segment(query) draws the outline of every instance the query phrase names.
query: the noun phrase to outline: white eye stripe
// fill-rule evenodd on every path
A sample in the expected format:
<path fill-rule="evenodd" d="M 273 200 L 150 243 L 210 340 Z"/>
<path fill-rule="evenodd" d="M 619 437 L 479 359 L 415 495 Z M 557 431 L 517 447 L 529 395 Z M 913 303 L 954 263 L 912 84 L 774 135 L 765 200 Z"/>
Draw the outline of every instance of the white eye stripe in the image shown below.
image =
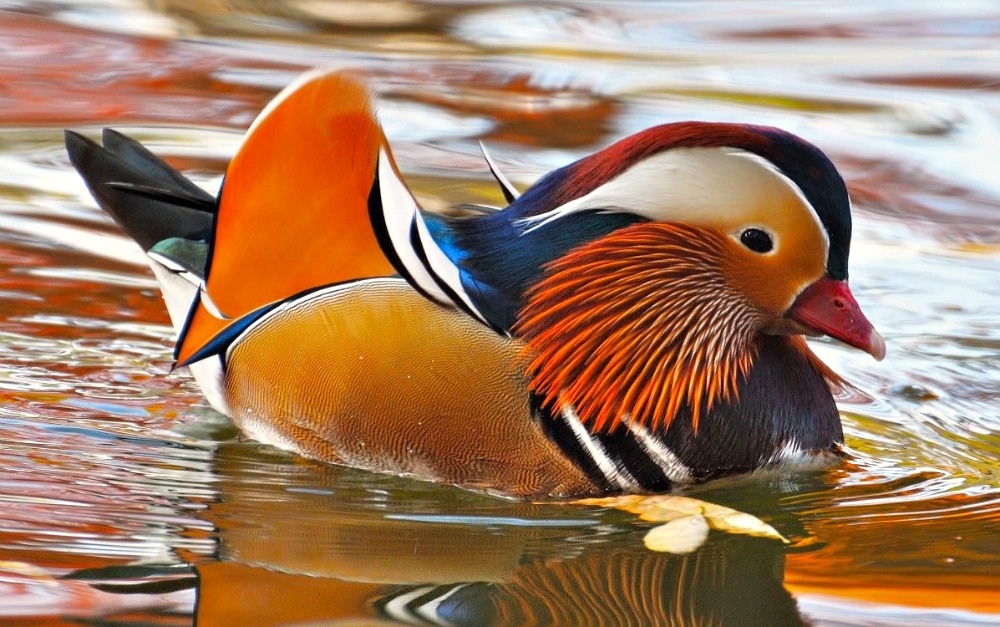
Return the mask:
<path fill-rule="evenodd" d="M 824 253 L 829 250 L 829 235 L 816 209 L 808 199 L 803 191 L 797 184 L 770 161 L 759 155 L 745 151 L 733 151 L 733 154 L 742 158 L 749 159 L 757 163 L 785 182 L 789 189 L 791 189 L 800 200 L 803 206 L 807 208 L 817 227 L 824 239 L 826 249 Z M 775 244 L 775 250 L 778 245 L 776 234 L 769 231 Z"/>
<path fill-rule="evenodd" d="M 799 186 L 768 160 L 754 153 L 732 148 L 678 148 L 664 151 L 638 162 L 617 176 L 588 193 L 546 212 L 520 220 L 516 225 L 527 233 L 575 213 L 597 210 L 608 212 L 615 208 L 656 221 L 671 221 L 703 224 L 732 225 L 734 208 L 744 206 L 749 200 L 765 205 L 776 184 L 791 192 L 807 210 L 829 248 L 829 237 L 816 211 Z M 778 237 L 773 228 L 767 228 L 777 248 Z M 755 223 L 741 226 L 759 226 Z"/>

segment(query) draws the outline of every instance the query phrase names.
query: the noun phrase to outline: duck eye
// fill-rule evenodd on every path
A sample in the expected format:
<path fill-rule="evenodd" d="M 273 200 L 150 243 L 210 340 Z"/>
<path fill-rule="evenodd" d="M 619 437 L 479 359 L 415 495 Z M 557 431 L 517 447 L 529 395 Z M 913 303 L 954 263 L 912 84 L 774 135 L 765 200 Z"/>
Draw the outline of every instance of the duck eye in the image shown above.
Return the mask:
<path fill-rule="evenodd" d="M 740 235 L 740 240 L 743 245 L 752 251 L 759 253 L 765 253 L 770 252 L 773 248 L 773 241 L 770 235 L 764 230 L 757 228 L 746 228 Z"/>

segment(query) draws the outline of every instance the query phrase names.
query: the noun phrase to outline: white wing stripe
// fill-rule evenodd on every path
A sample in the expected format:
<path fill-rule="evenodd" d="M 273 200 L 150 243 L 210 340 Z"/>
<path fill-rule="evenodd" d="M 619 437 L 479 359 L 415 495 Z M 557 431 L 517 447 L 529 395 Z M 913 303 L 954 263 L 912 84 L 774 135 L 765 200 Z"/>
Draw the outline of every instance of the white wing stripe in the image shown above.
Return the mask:
<path fill-rule="evenodd" d="M 445 593 L 436 597 L 431 601 L 415 608 L 415 614 L 436 625 L 447 625 L 449 624 L 438 616 L 438 609 L 441 604 L 460 590 L 468 586 L 470 584 L 458 584 L 450 589 Z"/>
<path fill-rule="evenodd" d="M 638 482 L 628 471 L 621 467 L 612 460 L 599 442 L 595 440 L 583 425 L 571 407 L 565 406 L 562 412 L 562 417 L 573 432 L 577 440 L 590 456 L 609 483 L 625 491 L 639 491 L 641 487 Z"/>
<path fill-rule="evenodd" d="M 430 272 L 447 285 L 459 298 L 465 306 L 464 309 L 472 313 L 482 322 L 488 324 L 484 317 L 480 314 L 463 288 L 461 282 L 459 270 L 443 252 L 431 236 L 423 219 L 417 214 L 415 218 L 417 231 L 429 265 Z"/>
<path fill-rule="evenodd" d="M 396 175 L 384 147 L 379 154 L 379 191 L 382 203 L 382 216 L 392 247 L 409 276 L 423 291 L 440 304 L 460 307 L 488 325 L 484 316 L 479 312 L 462 286 L 459 269 L 445 254 L 431 235 L 415 201 L 403 182 Z M 415 228 L 424 259 L 414 250 L 410 235 Z M 460 302 L 455 302 L 453 297 L 457 297 Z M 448 288 L 443 289 L 441 283 Z"/>
<path fill-rule="evenodd" d="M 441 304 L 452 305 L 450 298 L 440 289 L 428 270 L 419 259 L 410 242 L 410 234 L 414 219 L 418 217 L 418 209 L 415 201 L 401 180 L 397 177 L 384 148 L 379 153 L 378 177 L 379 181 L 379 191 L 382 203 L 382 216 L 392 247 L 412 280 L 430 297 Z"/>
<path fill-rule="evenodd" d="M 409 612 L 408 607 L 409 603 L 433 590 L 434 586 L 428 586 L 420 587 L 399 596 L 393 599 L 384 606 L 384 611 L 388 616 L 397 621 L 409 624 L 421 624 L 423 621 Z"/>

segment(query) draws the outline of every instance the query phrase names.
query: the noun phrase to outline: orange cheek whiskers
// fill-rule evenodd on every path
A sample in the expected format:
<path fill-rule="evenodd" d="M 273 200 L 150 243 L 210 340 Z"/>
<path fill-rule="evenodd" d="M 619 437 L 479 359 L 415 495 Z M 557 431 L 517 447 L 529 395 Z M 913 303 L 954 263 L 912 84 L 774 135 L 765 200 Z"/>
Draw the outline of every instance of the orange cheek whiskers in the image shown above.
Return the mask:
<path fill-rule="evenodd" d="M 630 420 L 650 429 L 666 429 L 677 414 L 687 408 L 695 431 L 701 416 L 717 401 L 736 399 L 739 380 L 746 375 L 753 360 L 753 337 L 760 323 L 760 314 L 721 277 L 722 258 L 729 241 L 717 231 L 675 224 L 645 223 L 626 228 L 582 246 L 547 267 L 545 276 L 530 290 L 513 332 L 524 340 L 531 389 L 554 411 L 568 404 L 594 432 L 607 432 Z"/>

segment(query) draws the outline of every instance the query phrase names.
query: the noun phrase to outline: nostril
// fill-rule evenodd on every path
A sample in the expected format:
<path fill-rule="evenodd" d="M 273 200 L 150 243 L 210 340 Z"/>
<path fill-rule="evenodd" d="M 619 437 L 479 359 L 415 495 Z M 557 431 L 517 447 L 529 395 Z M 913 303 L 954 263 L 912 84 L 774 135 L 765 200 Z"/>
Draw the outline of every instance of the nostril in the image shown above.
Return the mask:
<path fill-rule="evenodd" d="M 833 301 L 833 305 L 837 308 L 842 310 L 845 306 L 845 302 L 840 298 L 834 298 Z"/>

